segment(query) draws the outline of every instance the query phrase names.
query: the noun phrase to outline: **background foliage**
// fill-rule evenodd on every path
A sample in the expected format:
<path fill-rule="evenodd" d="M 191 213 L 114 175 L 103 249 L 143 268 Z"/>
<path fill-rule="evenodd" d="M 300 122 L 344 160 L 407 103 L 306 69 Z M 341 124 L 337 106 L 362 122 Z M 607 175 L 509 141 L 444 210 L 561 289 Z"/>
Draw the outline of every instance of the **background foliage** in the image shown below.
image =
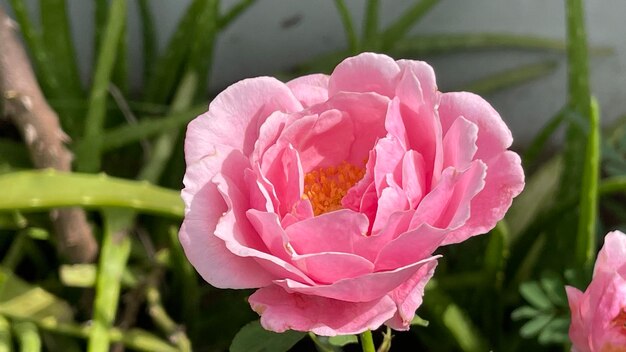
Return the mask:
<path fill-rule="evenodd" d="M 79 79 L 65 0 L 39 0 L 40 16 L 36 19 L 27 12 L 23 0 L 9 1 L 44 95 L 58 115 L 75 158 L 74 172 L 36 171 L 18 127 L 8 118 L 0 120 L 0 351 L 79 351 L 135 350 L 152 351 L 244 351 L 317 350 L 321 351 L 354 350 L 355 337 L 327 339 L 294 332 L 278 335 L 261 330 L 245 300 L 250 291 L 217 290 L 204 283 L 185 259 L 176 236 L 184 208 L 178 195 L 184 170 L 182 134 L 185 124 L 204 110 L 211 96 L 207 86 L 216 38 L 256 0 L 243 0 L 227 10 L 220 9 L 220 0 L 192 0 L 163 51 L 157 50 L 155 24 L 149 0 L 138 0 L 143 38 L 144 84 L 139 90 L 130 90 L 126 24 L 127 0 L 96 0 L 93 77 L 87 85 Z M 357 28 L 343 0 L 333 1 L 345 29 L 347 48 L 302 63 L 291 72 L 275 73 L 284 79 L 309 72 L 328 72 L 345 57 L 364 51 L 386 52 L 396 57 L 426 59 L 441 55 L 461 55 L 468 50 L 503 49 L 555 51 L 567 58 L 569 103 L 552 118 L 522 153 L 527 177 L 527 188 L 515 201 L 507 217 L 491 233 L 442 250 L 443 257 L 410 333 L 375 332 L 376 343 L 392 343 L 394 350 L 467 351 L 561 351 L 568 346 L 569 315 L 563 284 L 586 287 L 601 236 L 611 229 L 625 229 L 626 215 L 623 197 L 626 186 L 626 117 L 602 131 L 599 108 L 591 96 L 588 78 L 588 55 L 582 0 L 567 0 L 567 41 L 499 33 L 408 36 L 409 31 L 439 0 L 419 0 L 384 29 L 378 21 L 382 0 L 368 0 L 362 28 Z M 76 262 L 57 250 L 62 239 L 55 235 L 47 210 L 74 205 L 88 210 L 88 219 L 99 248 L 98 261 Z M 466 90 L 488 95 L 551 73 L 556 64 L 552 61 L 542 61 L 485 77 L 466 86 Z M 559 128 L 567 130 L 563 147 L 554 153 L 545 152 L 545 144 Z"/>

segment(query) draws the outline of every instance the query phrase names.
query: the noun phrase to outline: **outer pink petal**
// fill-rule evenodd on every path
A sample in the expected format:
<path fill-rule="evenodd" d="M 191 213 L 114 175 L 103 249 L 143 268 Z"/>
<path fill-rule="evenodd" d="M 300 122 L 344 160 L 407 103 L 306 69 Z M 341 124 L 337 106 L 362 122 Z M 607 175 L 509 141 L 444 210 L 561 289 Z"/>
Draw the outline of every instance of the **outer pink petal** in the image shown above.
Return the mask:
<path fill-rule="evenodd" d="M 305 108 L 322 103 L 328 99 L 328 90 L 329 76 L 324 74 L 312 74 L 296 78 L 286 83 L 296 97 L 302 104 Z"/>
<path fill-rule="evenodd" d="M 444 133 L 450 128 L 456 119 L 462 116 L 466 119 L 474 123 L 478 126 L 477 150 L 475 158 L 488 162 L 491 158 L 496 157 L 511 146 L 513 139 L 510 131 L 499 115 L 488 102 L 479 96 L 472 93 L 462 92 L 442 93 L 439 108 L 439 115 Z"/>
<path fill-rule="evenodd" d="M 520 193 L 524 186 L 524 175 L 520 158 L 516 153 L 507 150 L 488 163 L 488 169 L 484 187 L 482 191 L 471 200 L 471 216 L 465 224 L 461 227 L 448 234 L 443 244 L 459 243 L 470 237 L 487 232 L 493 228 L 497 222 L 501 220 L 512 203 L 512 199 Z"/>
<path fill-rule="evenodd" d="M 198 160 L 212 153 L 214 145 L 219 144 L 230 146 L 243 151 L 245 155 L 250 155 L 258 136 L 260 126 L 273 111 L 296 112 L 302 110 L 302 106 L 285 84 L 273 78 L 267 77 L 259 77 L 240 81 L 230 86 L 216 97 L 211 103 L 207 112 L 194 120 L 188 125 L 185 143 L 185 156 L 188 164 Z"/>
<path fill-rule="evenodd" d="M 594 350 L 598 351 L 611 350 L 608 347 L 626 346 L 626 335 L 624 331 L 623 321 L 618 323 L 614 320 L 626 309 L 626 280 L 619 275 L 612 273 L 600 273 L 594 276 L 592 281 L 585 294 L 590 293 L 590 304 L 594 313 L 584 321 L 590 331 L 590 339 Z"/>
<path fill-rule="evenodd" d="M 295 223 L 288 227 L 286 231 L 291 244 L 298 254 L 305 254 L 327 252 L 334 252 L 355 253 L 354 248 L 356 240 L 357 241 L 366 239 L 368 224 L 367 218 L 362 214 L 346 209 L 341 209 Z"/>
<path fill-rule="evenodd" d="M 219 147 L 216 154 L 205 158 L 191 165 L 187 168 L 184 180 L 185 188 L 181 193 L 186 205 L 186 215 L 179 233 L 179 239 L 188 259 L 204 279 L 212 285 L 221 288 L 255 288 L 267 285 L 274 277 L 256 263 L 253 259 L 239 257 L 228 250 L 223 240 L 214 235 L 217 224 L 223 213 L 227 210 L 227 206 L 214 184 L 210 180 L 216 172 L 223 171 L 227 173 L 242 173 L 245 161 L 240 152 L 231 150 L 226 147 Z"/>
<path fill-rule="evenodd" d="M 305 274 L 291 264 L 276 256 L 268 253 L 269 250 L 257 232 L 247 219 L 246 212 L 249 208 L 247 201 L 242 193 L 228 178 L 218 175 L 213 179 L 228 208 L 217 224 L 215 231 L 215 235 L 224 241 L 229 251 L 240 257 L 252 257 L 262 267 L 276 278 L 289 278 L 310 284 L 314 283 Z M 218 268 L 219 271 L 224 268 Z"/>
<path fill-rule="evenodd" d="M 287 330 L 310 331 L 318 335 L 329 336 L 352 334 L 356 334 L 369 330 L 374 330 L 381 326 L 385 321 L 392 317 L 396 309 L 394 302 L 387 296 L 368 302 L 355 303 L 296 293 L 287 293 L 281 288 L 273 285 L 257 290 L 249 299 L 252 309 L 261 315 L 261 323 L 264 328 L 271 331 L 282 332 Z"/>
<path fill-rule="evenodd" d="M 330 76 L 329 87 L 329 95 L 332 96 L 340 92 L 374 92 L 389 97 L 393 97 L 396 83 L 400 72 L 400 68 L 393 59 L 385 55 L 372 53 L 362 53 L 362 54 L 352 57 L 346 59 L 337 66 Z"/>
<path fill-rule="evenodd" d="M 404 267 L 398 268 L 392 271 L 376 272 L 353 278 L 346 278 L 329 285 L 309 285 L 300 283 L 289 279 L 283 280 L 274 280 L 276 284 L 284 288 L 289 292 L 297 292 L 310 295 L 319 296 L 352 302 L 366 302 L 378 299 L 384 296 L 389 292 L 396 288 L 409 279 L 421 267 L 432 261 L 437 259 L 437 257 L 430 257 L 423 260 Z"/>
<path fill-rule="evenodd" d="M 591 352 L 588 340 L 588 332 L 584 324 L 581 310 L 585 300 L 583 292 L 571 286 L 567 286 L 565 287 L 571 313 L 571 322 L 569 330 L 569 337 L 578 351 L 583 352 Z"/>
<path fill-rule="evenodd" d="M 433 275 L 438 262 L 434 261 L 421 268 L 408 280 L 389 294 L 399 308 L 393 318 L 386 322 L 386 325 L 396 330 L 409 330 L 411 322 L 415 315 L 415 311 L 423 303 L 424 288 Z"/>
<path fill-rule="evenodd" d="M 319 253 L 303 255 L 294 255 L 292 258 L 292 263 L 304 272 L 309 277 L 319 283 L 324 284 L 331 284 L 341 279 L 358 277 L 367 274 L 372 273 L 374 269 L 374 264 L 367 260 L 355 254 L 334 252 L 327 252 L 323 253 Z"/>
<path fill-rule="evenodd" d="M 251 158 L 251 163 L 256 163 L 260 161 L 267 150 L 276 143 L 280 135 L 286 126 L 292 123 L 299 117 L 298 114 L 287 114 L 280 111 L 275 111 L 262 123 L 259 129 L 259 136 L 255 143 L 253 154 Z"/>
<path fill-rule="evenodd" d="M 615 273 L 616 272 L 626 265 L 626 234 L 619 231 L 615 231 L 608 233 L 605 237 L 604 244 L 597 257 L 594 270 L 594 276 L 599 272 Z"/>

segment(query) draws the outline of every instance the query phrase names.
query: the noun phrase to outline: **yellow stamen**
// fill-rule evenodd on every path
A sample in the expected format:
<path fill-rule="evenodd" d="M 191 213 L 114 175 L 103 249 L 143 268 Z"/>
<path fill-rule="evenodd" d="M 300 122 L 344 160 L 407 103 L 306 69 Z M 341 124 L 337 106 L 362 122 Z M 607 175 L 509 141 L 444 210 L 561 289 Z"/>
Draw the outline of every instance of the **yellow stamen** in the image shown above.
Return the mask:
<path fill-rule="evenodd" d="M 328 212 L 341 209 L 341 201 L 349 189 L 365 176 L 365 169 L 345 162 L 337 166 L 332 166 L 311 171 L 304 176 L 304 190 L 302 198 L 310 200 L 315 216 Z"/>

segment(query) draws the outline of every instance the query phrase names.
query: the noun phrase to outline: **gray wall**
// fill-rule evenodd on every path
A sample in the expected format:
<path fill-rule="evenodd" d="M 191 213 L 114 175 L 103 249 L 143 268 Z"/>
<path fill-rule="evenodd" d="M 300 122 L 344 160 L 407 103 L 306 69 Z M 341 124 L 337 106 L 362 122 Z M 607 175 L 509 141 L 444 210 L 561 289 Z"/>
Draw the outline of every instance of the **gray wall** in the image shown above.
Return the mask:
<path fill-rule="evenodd" d="M 341 48 L 345 45 L 345 39 L 339 18 L 332 0 L 259 0 L 256 4 L 221 35 L 218 43 L 211 86 L 216 90 L 244 77 L 273 74 L 317 55 Z M 565 103 L 566 69 L 563 55 L 508 50 L 484 52 L 433 58 L 430 62 L 436 69 L 440 86 L 444 90 L 453 88 L 492 72 L 548 58 L 558 59 L 560 64 L 555 73 L 534 82 L 498 93 L 488 98 L 512 128 L 517 143 L 523 144 Z M 442 0 L 412 32 L 419 33 L 500 32 L 537 35 L 553 38 L 565 38 L 564 0 Z M 626 5 L 626 0 L 587 0 L 587 25 L 591 44 L 614 47 L 614 55 L 594 56 L 591 65 L 593 91 L 602 106 L 604 123 L 626 113 Z M 84 78 L 89 80 L 92 55 L 92 0 L 69 0 L 76 42 L 79 50 L 81 68 Z M 152 0 L 162 47 L 189 0 Z M 129 28 L 133 65 L 138 68 L 141 64 L 137 10 L 132 0 Z M 387 25 L 415 0 L 385 0 L 382 23 Z M 358 26 L 364 10 L 364 0 L 347 0 Z M 296 24 L 285 28 L 284 23 L 299 17 Z M 223 0 L 223 8 L 227 8 L 237 1 Z M 135 83 L 139 84 L 139 77 L 135 77 Z"/>

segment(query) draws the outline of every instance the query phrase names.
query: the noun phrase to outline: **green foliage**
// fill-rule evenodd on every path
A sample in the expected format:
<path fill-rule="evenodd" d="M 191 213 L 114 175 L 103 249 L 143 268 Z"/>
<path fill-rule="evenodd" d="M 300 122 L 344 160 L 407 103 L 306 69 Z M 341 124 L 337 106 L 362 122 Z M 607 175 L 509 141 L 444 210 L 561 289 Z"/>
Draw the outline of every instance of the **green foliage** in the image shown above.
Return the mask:
<path fill-rule="evenodd" d="M 267 331 L 262 328 L 258 320 L 250 323 L 243 327 L 236 335 L 230 347 L 230 352 L 282 352 L 287 351 L 303 338 L 306 334 L 301 332 L 291 331 L 290 330 L 280 334 Z"/>

